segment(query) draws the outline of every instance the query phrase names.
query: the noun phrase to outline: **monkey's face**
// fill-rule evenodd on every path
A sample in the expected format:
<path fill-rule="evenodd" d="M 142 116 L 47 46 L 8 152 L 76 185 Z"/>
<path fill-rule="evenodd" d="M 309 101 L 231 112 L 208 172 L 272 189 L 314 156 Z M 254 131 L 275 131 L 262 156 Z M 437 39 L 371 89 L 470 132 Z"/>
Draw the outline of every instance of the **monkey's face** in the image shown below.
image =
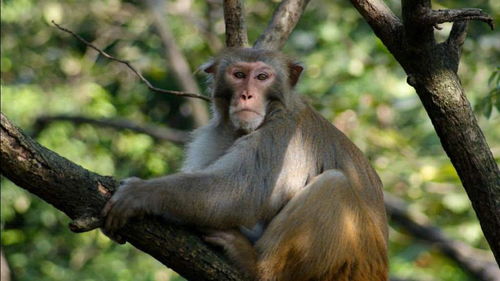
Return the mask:
<path fill-rule="evenodd" d="M 266 94 L 275 81 L 276 74 L 273 68 L 264 62 L 258 61 L 254 62 L 238 62 L 227 67 L 224 74 L 224 78 L 229 86 L 232 90 L 232 94 L 229 109 L 230 120 L 236 127 L 245 131 L 250 132 L 258 128 L 262 123 L 265 117 L 268 100 Z"/>

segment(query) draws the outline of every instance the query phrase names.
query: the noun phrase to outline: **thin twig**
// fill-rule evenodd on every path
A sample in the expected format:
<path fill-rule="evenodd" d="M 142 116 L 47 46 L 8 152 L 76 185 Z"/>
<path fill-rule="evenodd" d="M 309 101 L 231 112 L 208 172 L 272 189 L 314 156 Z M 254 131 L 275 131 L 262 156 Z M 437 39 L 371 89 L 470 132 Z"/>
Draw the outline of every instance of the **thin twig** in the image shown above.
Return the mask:
<path fill-rule="evenodd" d="M 141 125 L 128 120 L 107 118 L 101 119 L 95 119 L 82 116 L 70 115 L 55 115 L 53 116 L 41 116 L 37 118 L 35 122 L 33 136 L 37 136 L 49 123 L 60 121 L 67 121 L 76 124 L 90 124 L 103 127 L 113 128 L 119 130 L 129 130 L 148 135 L 160 141 L 169 141 L 178 144 L 183 144 L 187 142 L 189 133 L 184 131 L 149 125 Z"/>
<path fill-rule="evenodd" d="M 212 100 L 205 96 L 193 93 L 183 92 L 181 91 L 167 90 L 155 87 L 134 67 L 129 62 L 125 60 L 119 59 L 105 52 L 92 44 L 77 34 L 72 31 L 61 26 L 53 21 L 51 21 L 57 28 L 72 35 L 72 36 L 89 47 L 95 50 L 104 57 L 109 59 L 123 64 L 127 66 L 142 82 L 146 84 L 149 89 L 154 92 L 165 94 L 169 94 L 179 96 L 197 98 L 202 99 L 209 102 Z"/>
<path fill-rule="evenodd" d="M 479 250 L 459 241 L 453 240 L 447 237 L 440 229 L 422 221 L 427 221 L 427 218 L 420 214 L 420 222 L 415 219 L 410 215 L 404 202 L 400 199 L 387 193 L 384 194 L 385 205 L 390 217 L 391 221 L 399 225 L 407 231 L 414 237 L 425 241 L 435 246 L 444 254 L 456 262 L 465 270 L 474 276 L 477 280 L 488 281 L 500 281 L 500 271 L 493 258 L 488 252 Z"/>

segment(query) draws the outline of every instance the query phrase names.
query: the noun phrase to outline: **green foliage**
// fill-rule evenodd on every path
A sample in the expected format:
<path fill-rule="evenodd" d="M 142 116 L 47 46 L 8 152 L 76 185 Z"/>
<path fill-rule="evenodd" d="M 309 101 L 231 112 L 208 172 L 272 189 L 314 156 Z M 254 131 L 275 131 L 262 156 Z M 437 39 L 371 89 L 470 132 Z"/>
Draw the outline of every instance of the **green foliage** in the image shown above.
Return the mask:
<path fill-rule="evenodd" d="M 478 112 L 482 112 L 486 118 L 490 118 L 494 107 L 498 111 L 500 111 L 500 67 L 498 67 L 493 72 L 488 80 L 488 84 L 492 86 L 493 88 L 486 96 L 479 100 L 474 109 Z"/>
<path fill-rule="evenodd" d="M 386 191 L 406 200 L 412 213 L 426 215 L 448 235 L 476 247 L 488 248 L 469 201 L 453 168 L 445 154 L 429 120 L 414 90 L 407 85 L 404 72 L 348 1 L 312 1 L 285 48 L 286 52 L 300 59 L 307 68 L 297 88 L 320 112 L 348 135 L 368 156 L 383 180 Z M 1 73 L 2 111 L 29 134 L 33 132 L 36 118 L 41 115 L 72 114 L 97 118 L 126 118 L 136 122 L 160 124 L 179 129 L 192 129 L 191 115 L 186 108 L 186 99 L 152 93 L 122 65 L 104 59 L 73 38 L 51 26 L 51 20 L 61 23 L 110 53 L 130 61 L 156 86 L 167 89 L 179 90 L 165 59 L 161 40 L 155 32 L 150 14 L 140 1 L 111 0 L 67 1 L 41 0 L 3 0 L 1 8 Z M 76 235 L 67 229 L 68 219 L 52 207 L 3 178 L 1 198 L 1 243 L 16 280 L 181 280 L 154 259 L 128 246 L 118 246 L 97 231 Z M 183 148 L 167 142 L 158 142 L 146 135 L 66 122 L 58 122 L 50 125 L 36 137 L 39 142 L 69 159 L 91 170 L 121 178 L 130 176 L 151 177 L 171 173 L 179 169 Z M 468 96 L 476 109 L 489 118 L 477 117 L 497 160 L 500 152 L 500 133 L 498 129 L 500 80 L 498 32 L 491 32 L 485 24 L 470 23 L 469 38 L 465 41 L 459 73 Z M 390 231 L 391 274 L 418 280 L 472 280 L 457 265 L 422 241 L 418 241 L 394 224 Z M 167 1 L 168 22 L 193 70 L 212 55 L 200 23 L 206 20 L 208 5 L 203 1 Z M 247 0 L 249 36 L 253 42 L 265 26 L 277 1 Z M 500 7 L 496 1 L 449 0 L 434 4 L 438 8 L 479 7 L 492 14 L 498 14 Z M 223 19 L 218 17 L 213 19 L 212 29 L 216 37 L 223 42 Z M 442 24 L 443 29 L 436 32 L 438 38 L 445 38 L 451 28 L 451 24 Z M 395 10 L 399 9 L 399 1 L 387 2 Z M 201 86 L 205 88 L 204 77 L 197 76 Z"/>

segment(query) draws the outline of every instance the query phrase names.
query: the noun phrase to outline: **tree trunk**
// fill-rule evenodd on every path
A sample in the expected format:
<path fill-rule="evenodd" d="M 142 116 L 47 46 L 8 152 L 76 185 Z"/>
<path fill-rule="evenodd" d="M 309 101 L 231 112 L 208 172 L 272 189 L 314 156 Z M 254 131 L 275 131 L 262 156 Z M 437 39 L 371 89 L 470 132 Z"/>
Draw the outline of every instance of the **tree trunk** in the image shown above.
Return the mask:
<path fill-rule="evenodd" d="M 467 20 L 482 20 L 493 27 L 493 19 L 478 9 L 432 10 L 430 0 L 402 0 L 403 22 L 380 0 L 350 0 L 363 16 L 377 35 L 405 70 L 408 76 L 408 83 L 415 88 L 433 124 L 445 151 L 450 158 L 471 201 L 479 220 L 485 236 L 494 254 L 498 264 L 500 264 L 500 171 L 481 130 L 478 125 L 457 74 L 460 57 L 460 49 L 466 37 Z M 454 22 L 448 41 L 437 44 L 434 37 L 434 26 L 444 22 Z"/>

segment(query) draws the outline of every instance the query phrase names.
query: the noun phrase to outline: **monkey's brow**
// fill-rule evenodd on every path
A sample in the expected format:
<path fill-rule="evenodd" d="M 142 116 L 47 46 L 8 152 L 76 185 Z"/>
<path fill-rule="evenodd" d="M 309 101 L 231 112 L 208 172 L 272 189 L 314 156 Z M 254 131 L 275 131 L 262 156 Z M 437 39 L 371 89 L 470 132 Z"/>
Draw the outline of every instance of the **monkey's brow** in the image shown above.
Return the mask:
<path fill-rule="evenodd" d="M 249 68 L 268 69 L 272 69 L 268 64 L 262 61 L 247 62 L 241 61 L 240 62 L 236 62 L 230 66 L 238 68 Z"/>

